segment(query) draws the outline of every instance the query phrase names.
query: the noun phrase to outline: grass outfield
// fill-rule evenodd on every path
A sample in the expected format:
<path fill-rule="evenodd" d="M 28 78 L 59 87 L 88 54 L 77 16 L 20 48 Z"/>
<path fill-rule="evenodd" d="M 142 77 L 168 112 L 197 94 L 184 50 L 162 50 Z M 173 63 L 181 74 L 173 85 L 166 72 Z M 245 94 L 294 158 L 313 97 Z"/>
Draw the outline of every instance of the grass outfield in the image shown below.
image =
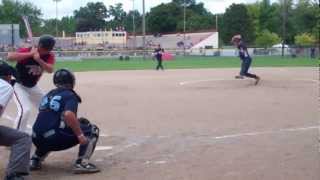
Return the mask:
<path fill-rule="evenodd" d="M 65 61 L 61 61 L 57 62 L 56 68 L 66 68 L 70 69 L 74 71 L 96 71 L 119 70 L 135 70 L 154 69 L 156 65 L 156 62 L 150 59 L 146 60 L 138 59 L 132 59 L 129 61 L 120 61 L 117 59 L 87 59 L 80 61 L 73 61 L 69 62 Z M 235 57 L 180 57 L 172 61 L 164 61 L 164 67 L 167 69 L 207 68 L 231 68 L 240 66 L 240 60 Z M 318 65 L 318 61 L 314 59 L 306 58 L 294 58 L 268 57 L 255 57 L 253 61 L 253 67 L 315 67 Z"/>

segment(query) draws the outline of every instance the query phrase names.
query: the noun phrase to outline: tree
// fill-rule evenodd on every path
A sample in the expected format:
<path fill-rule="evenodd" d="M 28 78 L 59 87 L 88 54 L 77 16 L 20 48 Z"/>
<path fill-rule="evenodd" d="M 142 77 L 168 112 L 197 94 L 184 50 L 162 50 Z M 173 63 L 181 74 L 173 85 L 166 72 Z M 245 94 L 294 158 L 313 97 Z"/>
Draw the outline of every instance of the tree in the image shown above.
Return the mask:
<path fill-rule="evenodd" d="M 247 7 L 248 13 L 252 21 L 253 29 L 254 27 L 255 37 L 257 34 L 260 30 L 259 26 L 260 20 L 259 22 L 260 12 L 260 6 L 259 2 L 254 2 L 256 3 L 248 4 Z"/>
<path fill-rule="evenodd" d="M 47 20 L 43 20 L 43 24 L 41 28 L 42 33 L 45 34 L 55 34 L 53 35 L 57 34 L 55 32 L 56 19 L 49 19 Z M 59 24 L 60 24 L 59 20 L 58 23 Z"/>
<path fill-rule="evenodd" d="M 15 23 L 20 25 L 20 34 L 23 34 L 23 36 L 26 36 L 26 31 L 22 18 L 23 15 L 28 16 L 30 25 L 32 28 L 33 34 L 36 36 L 41 34 L 41 28 L 40 30 L 41 21 L 40 17 L 42 14 L 41 15 L 41 10 L 34 6 L 32 3 L 28 2 L 23 2 L 11 0 L 2 0 L 2 4 L 0 4 L 0 24 L 11 24 Z"/>
<path fill-rule="evenodd" d="M 266 48 L 276 44 L 280 43 L 281 41 L 280 37 L 275 33 L 271 33 L 271 32 L 267 30 L 263 30 L 265 31 L 261 31 L 263 32 L 259 34 L 256 40 L 256 44 L 257 46 Z"/>
<path fill-rule="evenodd" d="M 315 27 L 317 22 L 317 18 L 315 15 L 319 9 L 315 5 L 314 6 L 310 0 L 299 0 L 294 10 L 294 14 L 295 28 L 299 34 L 304 32 L 308 32 L 310 33 L 314 27 Z"/>
<path fill-rule="evenodd" d="M 94 3 L 93 2 L 89 2 L 86 6 L 74 11 L 74 15 L 76 22 L 76 31 L 81 32 L 93 30 L 105 29 L 106 23 L 105 19 L 108 18 L 107 8 L 105 6 L 102 2 L 98 2 Z"/>
<path fill-rule="evenodd" d="M 111 5 L 109 8 L 109 17 L 113 19 L 109 21 L 108 22 L 108 27 L 114 29 L 118 28 L 119 27 L 123 27 L 124 25 L 124 21 L 127 15 L 125 11 L 124 11 L 121 3 L 119 3 L 114 6 Z"/>
<path fill-rule="evenodd" d="M 317 40 L 317 43 L 320 44 L 320 8 L 316 11 L 316 24 L 312 31 L 314 33 L 312 33 Z M 320 4 L 314 3 L 315 8 L 316 7 L 320 7 L 320 5 Z M 320 50 L 320 45 L 319 46 L 319 52 Z"/>
<path fill-rule="evenodd" d="M 269 29 L 269 24 L 268 24 L 271 17 L 269 16 L 271 16 L 270 11 L 271 11 L 271 7 L 270 0 L 263 0 L 260 4 L 260 8 L 259 12 L 260 10 L 259 17 L 259 30 L 262 30 Z"/>
<path fill-rule="evenodd" d="M 203 3 L 198 3 L 194 0 L 185 0 L 185 7 L 184 4 L 184 0 L 173 0 L 169 3 L 163 3 L 151 9 L 149 14 L 147 16 L 149 32 L 150 31 L 154 33 L 159 32 L 169 33 L 167 32 L 180 32 L 184 30 L 184 8 L 186 8 L 186 31 L 193 31 L 209 29 L 213 29 L 215 23 L 215 19 L 212 13 L 211 13 L 205 8 Z"/>
<path fill-rule="evenodd" d="M 237 34 L 241 34 L 245 40 L 246 42 L 251 43 L 254 41 L 255 32 L 254 31 L 252 19 L 250 17 L 247 9 L 245 5 L 243 4 L 233 4 L 228 8 L 227 8 L 225 13 L 223 17 L 223 22 L 222 29 L 220 33 L 224 42 L 230 44 L 230 41 L 233 35 Z"/>
<path fill-rule="evenodd" d="M 74 17 L 72 16 L 67 16 L 63 17 L 60 21 L 61 22 L 58 22 L 60 29 L 61 30 L 65 32 L 66 34 L 66 36 L 73 36 L 75 34 L 76 30 L 76 21 Z"/>
<path fill-rule="evenodd" d="M 165 33 L 172 32 L 176 32 L 177 24 L 180 19 L 182 13 L 180 7 L 173 3 L 169 3 L 165 4 L 163 3 L 151 9 L 149 14 L 147 16 L 148 27 L 150 32 L 154 33 L 161 32 Z"/>
<path fill-rule="evenodd" d="M 128 32 L 133 32 L 133 17 L 134 15 L 135 23 L 136 33 L 138 33 L 142 32 L 142 15 L 138 12 L 140 11 L 134 10 L 136 11 L 129 11 L 126 16 L 124 20 L 124 24 L 125 28 Z"/>
<path fill-rule="evenodd" d="M 196 0 L 172 0 L 172 4 L 173 3 L 181 7 L 183 7 L 185 5 L 188 7 L 192 5 L 196 5 Z"/>
<path fill-rule="evenodd" d="M 315 37 L 312 35 L 308 33 L 301 33 L 303 34 L 296 35 L 295 38 L 295 44 L 302 46 L 309 46 L 314 45 L 314 44 L 316 41 Z"/>
<path fill-rule="evenodd" d="M 277 12 L 278 19 L 281 21 L 278 30 L 279 30 L 279 34 L 281 34 L 281 36 L 283 36 L 283 18 L 285 14 L 285 24 L 286 30 L 285 37 L 282 37 L 282 39 L 283 39 L 285 43 L 292 44 L 294 41 L 294 37 L 296 33 L 296 30 L 294 25 L 295 23 L 294 17 L 294 13 L 293 9 L 294 5 L 293 0 L 280 0 L 280 4 L 279 12 Z"/>

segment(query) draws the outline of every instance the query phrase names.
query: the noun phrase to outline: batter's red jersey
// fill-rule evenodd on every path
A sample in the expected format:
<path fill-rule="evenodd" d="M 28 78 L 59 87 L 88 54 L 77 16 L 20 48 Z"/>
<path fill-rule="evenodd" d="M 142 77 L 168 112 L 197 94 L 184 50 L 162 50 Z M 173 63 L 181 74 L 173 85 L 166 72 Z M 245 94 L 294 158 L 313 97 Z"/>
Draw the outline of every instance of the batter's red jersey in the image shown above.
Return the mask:
<path fill-rule="evenodd" d="M 17 77 L 17 81 L 23 85 L 30 88 L 35 86 L 38 82 L 43 73 L 43 70 L 39 63 L 37 62 L 31 57 L 32 58 L 25 59 L 21 61 L 19 61 L 16 65 Z M 55 62 L 55 57 L 54 55 L 51 51 L 48 55 L 42 55 L 39 57 L 47 63 L 53 65 Z M 22 53 L 30 52 L 32 48 L 21 48 L 17 52 Z"/>

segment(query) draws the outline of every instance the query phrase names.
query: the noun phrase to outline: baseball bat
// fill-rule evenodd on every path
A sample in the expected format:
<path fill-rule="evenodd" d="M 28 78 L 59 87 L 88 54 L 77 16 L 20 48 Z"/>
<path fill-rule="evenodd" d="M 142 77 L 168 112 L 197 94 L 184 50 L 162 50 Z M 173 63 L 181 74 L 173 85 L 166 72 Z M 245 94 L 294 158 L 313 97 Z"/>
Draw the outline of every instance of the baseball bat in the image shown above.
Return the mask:
<path fill-rule="evenodd" d="M 31 27 L 27 16 L 22 16 L 22 18 L 24 22 L 27 32 L 28 39 L 27 37 L 28 43 L 29 41 L 32 45 L 33 47 L 33 36 Z"/>

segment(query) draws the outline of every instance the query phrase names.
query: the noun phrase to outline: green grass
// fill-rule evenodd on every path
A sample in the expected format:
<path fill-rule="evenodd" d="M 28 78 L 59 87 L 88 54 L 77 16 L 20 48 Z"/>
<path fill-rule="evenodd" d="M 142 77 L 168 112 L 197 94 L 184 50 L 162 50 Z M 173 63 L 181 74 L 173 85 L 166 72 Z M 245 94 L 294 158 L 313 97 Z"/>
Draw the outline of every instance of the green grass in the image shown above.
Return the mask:
<path fill-rule="evenodd" d="M 87 59 L 87 60 L 67 62 L 68 61 L 61 62 L 57 62 L 56 69 L 61 68 L 66 68 L 70 69 L 74 71 L 97 71 L 120 70 L 136 70 L 151 69 L 155 68 L 156 62 L 149 59 L 148 60 L 136 59 L 132 59 L 129 61 L 120 61 L 117 59 Z M 179 57 L 172 61 L 164 61 L 164 65 L 166 69 L 175 69 L 198 68 L 232 68 L 240 66 L 240 60 L 235 57 Z M 255 57 L 253 61 L 253 67 L 315 67 L 319 64 L 317 60 L 312 60 L 308 58 L 294 58 L 268 57 Z"/>

